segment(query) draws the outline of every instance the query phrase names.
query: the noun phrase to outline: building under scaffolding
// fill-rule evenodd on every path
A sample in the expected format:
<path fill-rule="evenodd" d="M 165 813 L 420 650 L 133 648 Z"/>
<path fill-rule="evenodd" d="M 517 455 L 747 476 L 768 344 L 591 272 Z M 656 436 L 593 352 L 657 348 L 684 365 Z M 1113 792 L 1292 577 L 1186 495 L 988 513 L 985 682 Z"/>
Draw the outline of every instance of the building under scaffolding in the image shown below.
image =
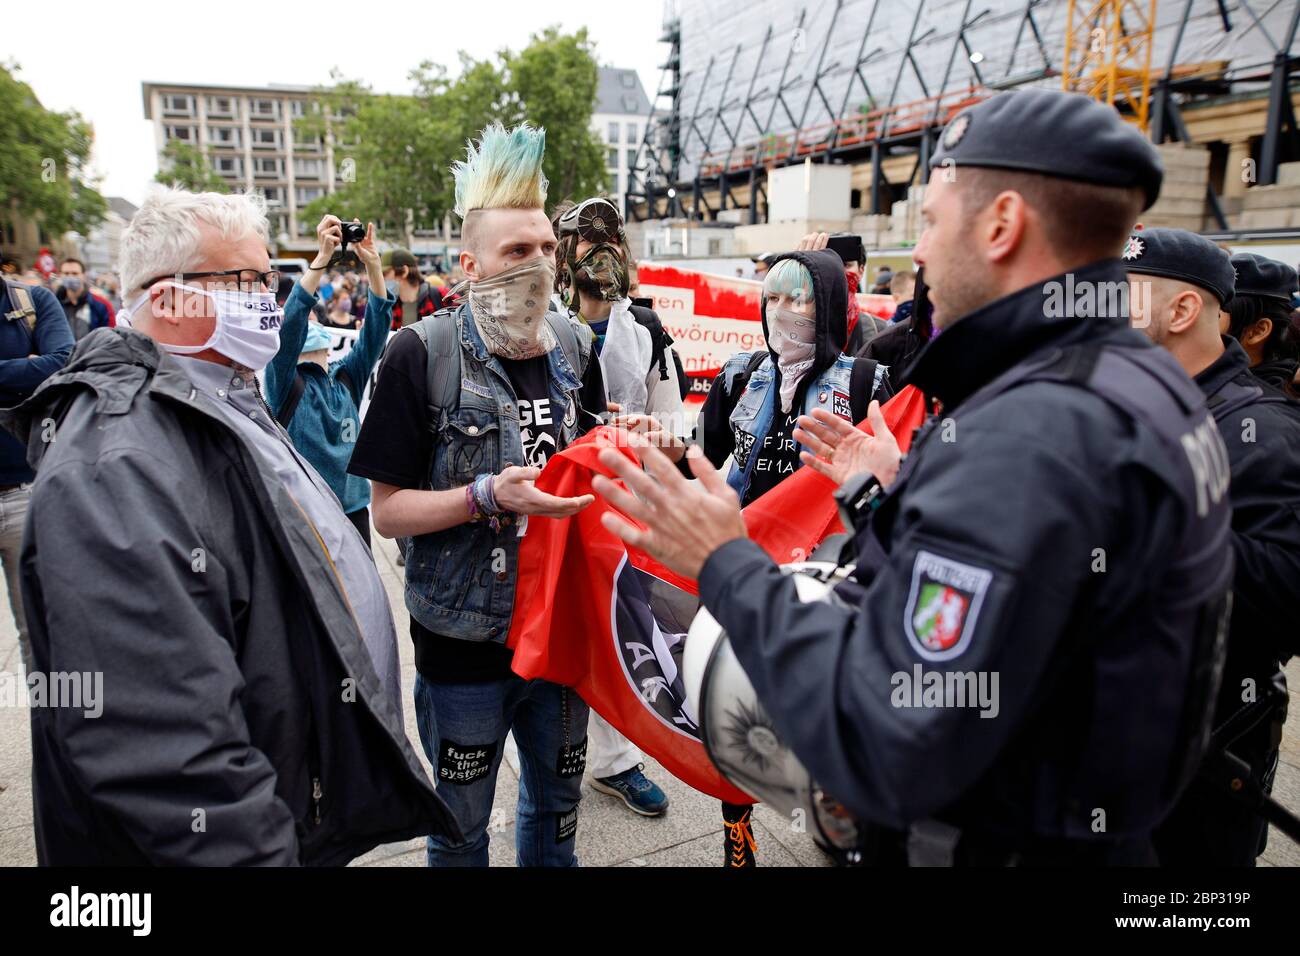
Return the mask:
<path fill-rule="evenodd" d="M 1111 101 L 1164 146 L 1168 187 L 1148 220 L 1200 229 L 1300 227 L 1300 167 L 1278 167 L 1300 158 L 1294 111 L 1300 104 L 1300 56 L 1295 53 L 1300 2 L 1287 0 L 810 0 L 802 5 L 774 0 L 681 0 L 666 10 L 664 71 L 639 161 L 646 174 L 629 185 L 628 218 L 735 225 L 742 238 L 735 251 L 755 251 L 779 238 L 769 221 L 769 177 L 774 170 L 796 164 L 848 165 L 852 171 L 844 216 L 822 223 L 789 223 L 790 229 L 831 226 L 861 232 L 873 246 L 906 245 L 915 235 L 913 200 L 938 132 L 955 111 L 1001 90 L 1027 85 L 1080 89 Z"/>

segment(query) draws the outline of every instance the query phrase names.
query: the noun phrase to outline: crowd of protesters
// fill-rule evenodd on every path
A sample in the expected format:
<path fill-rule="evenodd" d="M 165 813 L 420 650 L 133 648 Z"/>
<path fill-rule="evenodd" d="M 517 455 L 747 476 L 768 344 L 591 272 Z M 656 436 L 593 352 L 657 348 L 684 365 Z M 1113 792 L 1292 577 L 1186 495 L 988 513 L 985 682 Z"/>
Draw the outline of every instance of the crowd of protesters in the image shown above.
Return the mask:
<path fill-rule="evenodd" d="M 615 532 L 698 580 L 715 610 L 746 603 L 717 561 L 724 552 L 758 582 L 770 569 L 740 545 L 739 511 L 808 465 L 842 485 L 864 471 L 875 477 L 877 595 L 890 598 L 948 582 L 972 629 L 987 590 L 990 615 L 1020 613 L 1001 566 L 988 572 L 927 552 L 886 575 L 900 529 L 954 510 L 964 462 L 941 474 L 905 467 L 879 407 L 909 383 L 957 408 L 966 337 L 1002 298 L 953 280 L 958 251 L 934 238 L 917 253 L 918 270 L 878 270 L 869 291 L 893 299 L 892 320 L 859 307 L 868 262 L 860 237 L 811 234 L 793 249 L 756 258 L 765 346 L 727 359 L 696 417 L 687 414 L 684 366 L 657 314 L 636 298 L 636 268 L 618 209 L 599 196 L 547 206 L 542 130 L 489 128 L 454 169 L 463 247 L 456 276 L 428 274 L 408 249 L 378 250 L 373 223 L 350 246 L 360 270 L 338 268 L 347 223 L 325 215 L 308 269 L 293 281 L 270 267 L 265 209 L 257 197 L 157 189 L 125 229 L 119 273 L 90 276 L 77 258 L 6 276 L 0 342 L 0 549 L 26 671 L 102 671 L 114 695 L 97 720 L 59 708 L 32 710 L 36 845 L 42 863 L 341 864 L 381 843 L 425 836 L 430 866 L 485 865 L 498 769 L 512 733 L 521 764 L 516 850 L 521 865 L 573 865 L 584 768 L 596 788 L 645 818 L 668 812 L 664 790 L 646 775 L 643 754 L 569 688 L 514 675 L 506 645 L 528 517 L 572 517 L 594 500 L 547 495 L 534 484 L 552 456 L 597 426 L 609 425 L 642 450 L 646 473 L 614 468 L 632 491 L 593 485 L 614 507 L 639 521 Z M 1062 243 L 1009 200 L 1033 261 L 1107 263 L 1116 275 L 1175 276 L 1158 261 L 1161 241 L 1236 279 L 1236 296 L 1208 277 L 1158 301 L 1172 318 L 1145 331 L 1183 367 L 1145 355 L 1139 365 L 1178 396 L 1187 422 L 1206 414 L 1193 379 L 1214 405 L 1207 367 L 1266 409 L 1277 435 L 1297 434 L 1300 334 L 1291 266 L 1159 236 L 1104 253 Z M 1261 478 L 1233 457 L 1233 482 L 1263 481 L 1257 497 L 1237 510 L 1238 607 L 1232 632 L 1269 627 L 1295 606 L 1273 594 L 1256 602 L 1253 536 L 1265 536 L 1278 567 L 1296 559 L 1300 505 L 1284 477 Z M 417 673 L 413 701 L 433 786 L 403 728 L 398 629 L 371 550 L 373 532 L 398 541 Z M 926 806 L 906 793 L 894 804 L 818 748 L 870 734 L 831 722 L 805 730 L 804 748 L 861 795 L 889 845 Z M 785 647 L 793 660 L 814 644 L 770 580 L 743 618 L 766 634 L 753 673 L 771 678 L 786 629 L 805 643 Z M 1147 154 L 1106 126 L 1136 158 L 1088 201 L 1049 178 L 1062 206 L 1125 195 L 1106 232 L 1127 235 Z M 1129 842 L 1108 842 L 1093 855 L 1077 833 L 1030 843 L 1034 860 L 1135 861 Z M 755 865 L 750 805 L 724 803 L 724 866 Z M 985 347 L 1004 334 L 1003 367 L 1060 330 L 1013 333 L 1045 318 L 1024 302 L 1006 329 L 990 324 Z M 1197 831 L 1208 810 L 1184 806 L 1182 829 L 1160 850 L 1169 857 L 1218 838 Z M 835 640 L 871 643 L 869 609 L 850 609 Z M 1142 449 L 1152 474 L 1186 492 L 1163 450 Z M 1079 435 L 1119 461 L 1120 424 Z M 1251 862 L 1261 835 L 1247 820 L 1229 850 Z M 982 831 L 966 851 L 1001 860 L 1002 836 Z M 1267 789 L 1278 751 L 1264 743 L 1253 755 Z M 1127 328 L 1107 327 L 1098 350 L 1132 345 Z M 1039 197 L 1032 171 L 1007 187 L 1014 196 Z M 1013 754 L 1028 779 L 1041 769 L 1025 748 Z M 1221 488 L 1201 516 L 1226 520 Z M 1068 415 L 1082 414 L 1062 392 L 1043 393 Z M 1024 284 L 992 264 L 1008 297 Z M 949 497 L 921 494 L 926 481 L 948 481 Z M 353 342 L 340 358 L 332 330 L 348 330 Z M 1047 454 L 1043 473 L 1076 475 Z M 1061 123 L 1110 123 L 1089 112 Z M 666 488 L 684 507 L 664 507 Z"/>

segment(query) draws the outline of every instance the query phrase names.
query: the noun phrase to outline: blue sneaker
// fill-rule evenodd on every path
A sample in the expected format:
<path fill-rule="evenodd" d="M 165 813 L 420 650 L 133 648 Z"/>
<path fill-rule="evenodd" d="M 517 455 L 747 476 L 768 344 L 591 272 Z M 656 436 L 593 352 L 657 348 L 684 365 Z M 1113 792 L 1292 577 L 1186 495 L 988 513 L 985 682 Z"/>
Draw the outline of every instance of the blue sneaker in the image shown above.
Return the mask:
<path fill-rule="evenodd" d="M 661 788 L 643 775 L 643 763 L 624 772 L 607 778 L 593 778 L 592 787 L 601 792 L 620 798 L 630 810 L 640 815 L 650 817 L 662 815 L 668 807 L 669 800 Z"/>

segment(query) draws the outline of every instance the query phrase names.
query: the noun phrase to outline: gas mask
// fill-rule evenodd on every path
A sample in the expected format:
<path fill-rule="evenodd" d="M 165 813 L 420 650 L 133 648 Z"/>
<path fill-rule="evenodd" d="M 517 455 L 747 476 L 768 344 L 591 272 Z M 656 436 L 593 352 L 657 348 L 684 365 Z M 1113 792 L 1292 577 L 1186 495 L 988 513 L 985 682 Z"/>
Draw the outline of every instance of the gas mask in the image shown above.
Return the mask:
<path fill-rule="evenodd" d="M 564 245 L 575 250 L 579 241 L 590 242 L 592 246 L 583 257 L 575 262 L 572 254 L 566 257 L 561 274 L 559 291 L 565 304 L 572 309 L 576 308 L 575 298 L 578 292 L 589 298 L 605 301 L 617 301 L 629 296 L 630 280 L 627 258 L 622 246 L 624 235 L 622 219 L 614 204 L 602 198 L 591 198 L 568 210 L 556 223 L 557 234 Z"/>
<path fill-rule="evenodd" d="M 606 301 L 618 301 L 628 296 L 629 287 L 629 273 L 624 253 L 614 245 L 603 243 L 593 247 L 576 263 L 570 265 L 574 286 L 585 296 Z"/>

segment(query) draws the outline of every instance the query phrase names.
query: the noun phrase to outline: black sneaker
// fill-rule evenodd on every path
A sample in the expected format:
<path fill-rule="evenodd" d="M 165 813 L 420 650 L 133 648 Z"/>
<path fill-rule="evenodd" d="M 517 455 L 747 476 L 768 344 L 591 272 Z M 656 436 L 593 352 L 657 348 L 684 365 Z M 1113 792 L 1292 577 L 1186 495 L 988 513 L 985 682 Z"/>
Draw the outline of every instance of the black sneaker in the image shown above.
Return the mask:
<path fill-rule="evenodd" d="M 753 807 L 749 805 L 735 805 L 723 803 L 724 833 L 724 867 L 729 869 L 734 868 L 756 868 L 755 852 L 756 844 L 752 830 L 751 820 Z"/>

